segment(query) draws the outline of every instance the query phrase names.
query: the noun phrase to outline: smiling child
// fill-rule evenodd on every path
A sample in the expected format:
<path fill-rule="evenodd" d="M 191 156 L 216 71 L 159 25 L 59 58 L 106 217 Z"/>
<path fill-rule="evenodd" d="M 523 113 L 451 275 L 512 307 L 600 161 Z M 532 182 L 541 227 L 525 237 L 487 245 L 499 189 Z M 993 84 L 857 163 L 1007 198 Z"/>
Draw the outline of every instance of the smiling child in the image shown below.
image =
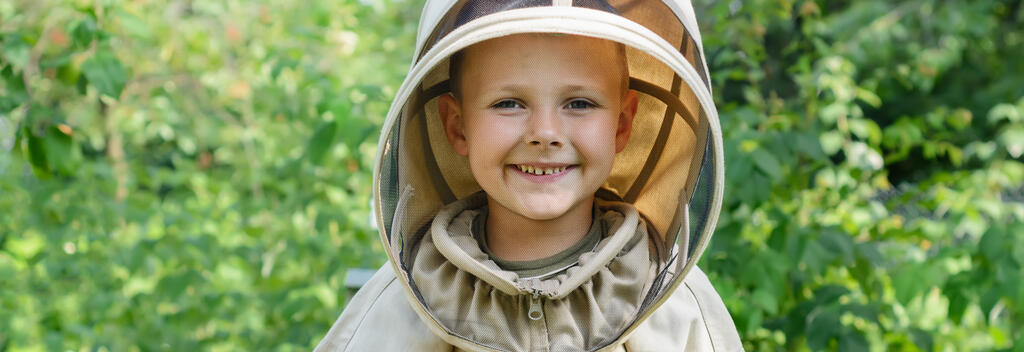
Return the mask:
<path fill-rule="evenodd" d="M 742 351 L 738 335 L 724 304 L 696 263 L 711 234 L 721 203 L 721 137 L 691 6 L 684 1 L 646 2 L 589 0 L 553 1 L 428 0 L 419 29 L 416 58 L 383 127 L 375 175 L 375 210 L 389 261 L 352 299 L 316 350 L 323 351 Z"/>

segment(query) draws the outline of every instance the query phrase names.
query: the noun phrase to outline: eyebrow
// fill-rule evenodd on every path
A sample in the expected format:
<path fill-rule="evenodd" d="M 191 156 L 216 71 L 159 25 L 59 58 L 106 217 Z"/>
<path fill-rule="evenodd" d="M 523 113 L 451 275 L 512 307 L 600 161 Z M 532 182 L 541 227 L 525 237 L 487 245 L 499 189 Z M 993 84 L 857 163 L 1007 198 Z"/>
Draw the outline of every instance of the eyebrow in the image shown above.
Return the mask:
<path fill-rule="evenodd" d="M 596 89 L 588 88 L 585 85 L 571 84 L 565 86 L 559 87 L 558 91 L 565 92 L 591 92 L 595 93 L 600 92 L 600 89 Z M 507 84 L 498 87 L 495 91 L 499 92 L 518 93 L 528 90 L 529 86 L 528 85 L 514 84 Z"/>

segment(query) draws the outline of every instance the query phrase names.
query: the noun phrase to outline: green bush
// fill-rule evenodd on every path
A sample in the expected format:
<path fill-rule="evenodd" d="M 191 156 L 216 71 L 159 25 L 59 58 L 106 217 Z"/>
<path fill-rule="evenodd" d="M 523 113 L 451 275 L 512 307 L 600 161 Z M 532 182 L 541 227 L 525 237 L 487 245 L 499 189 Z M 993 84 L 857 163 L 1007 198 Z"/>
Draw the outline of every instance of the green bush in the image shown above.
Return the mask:
<path fill-rule="evenodd" d="M 0 350 L 309 350 L 324 335 L 351 293 L 343 286 L 346 268 L 379 266 L 385 259 L 370 220 L 371 169 L 380 124 L 410 62 L 420 2 L 326 1 L 13 1 L 0 2 Z M 1024 349 L 1024 102 L 1024 10 L 1021 1 L 727 1 L 695 0 L 725 136 L 727 171 L 726 200 L 716 236 L 701 263 L 727 303 L 748 350 L 875 350 L 938 351 Z"/>
<path fill-rule="evenodd" d="M 757 1 L 699 2 L 701 23 L 725 137 L 727 176 L 725 207 L 712 246 L 701 263 L 727 303 L 748 350 L 930 351 L 1024 349 L 1024 163 L 1024 59 L 1024 18 L 1020 1 L 945 2 L 941 1 Z"/>
<path fill-rule="evenodd" d="M 410 61 L 418 3 L 370 4 L 356 1 L 284 2 L 214 1 L 27 1 L 0 2 L 0 124 L 0 140 L 11 141 L 14 150 L 0 154 L 0 311 L 0 350 L 248 350 L 309 350 L 324 335 L 350 295 L 343 285 L 346 267 L 376 267 L 385 261 L 369 219 L 371 172 L 379 126 Z"/>

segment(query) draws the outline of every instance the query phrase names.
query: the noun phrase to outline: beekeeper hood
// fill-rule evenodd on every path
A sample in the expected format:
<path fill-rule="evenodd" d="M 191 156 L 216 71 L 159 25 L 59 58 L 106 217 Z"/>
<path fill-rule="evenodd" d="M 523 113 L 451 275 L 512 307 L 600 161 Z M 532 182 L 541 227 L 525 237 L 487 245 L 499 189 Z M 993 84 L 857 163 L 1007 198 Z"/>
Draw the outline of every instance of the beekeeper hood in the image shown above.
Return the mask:
<path fill-rule="evenodd" d="M 375 166 L 374 205 L 382 240 L 400 282 L 404 285 L 414 309 L 433 330 L 455 344 L 475 349 L 508 350 L 499 337 L 482 335 L 516 336 L 516 331 L 495 331 L 485 335 L 438 318 L 424 298 L 424 287 L 451 283 L 417 282 L 411 274 L 417 248 L 440 209 L 481 190 L 469 170 L 467 159 L 456 154 L 445 137 L 437 106 L 439 96 L 449 92 L 449 57 L 461 49 L 485 40 L 520 33 L 558 33 L 600 38 L 625 44 L 630 77 L 630 88 L 638 92 L 639 104 L 628 145 L 616 156 L 611 174 L 599 193 L 632 204 L 649 227 L 665 246 L 658 251 L 668 254 L 636 310 L 618 330 L 588 339 L 585 348 L 592 350 L 611 345 L 628 334 L 666 300 L 698 260 L 712 234 L 721 206 L 723 175 L 722 140 L 699 33 L 692 5 L 686 0 L 531 0 L 509 1 L 485 0 L 427 0 L 420 20 L 413 64 L 391 107 L 383 127 Z M 522 294 L 492 275 L 466 268 L 504 294 Z"/>

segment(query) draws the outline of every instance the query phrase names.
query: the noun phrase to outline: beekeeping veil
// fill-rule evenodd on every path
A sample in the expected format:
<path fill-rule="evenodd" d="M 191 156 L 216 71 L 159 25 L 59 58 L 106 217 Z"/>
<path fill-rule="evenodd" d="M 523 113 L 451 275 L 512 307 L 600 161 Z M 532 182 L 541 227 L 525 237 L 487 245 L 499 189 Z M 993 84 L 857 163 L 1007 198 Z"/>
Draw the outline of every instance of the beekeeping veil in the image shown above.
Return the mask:
<path fill-rule="evenodd" d="M 697 261 L 713 232 L 721 204 L 723 176 L 722 142 L 719 123 L 712 97 L 700 36 L 691 4 L 686 0 L 573 0 L 569 1 L 533 0 L 507 1 L 485 0 L 427 0 L 419 25 L 415 54 L 411 70 L 396 96 L 383 127 L 375 166 L 374 205 L 383 243 L 400 282 L 405 286 L 415 310 L 432 329 L 453 344 L 472 349 L 505 350 L 516 348 L 493 336 L 477 336 L 437 317 L 424 299 L 422 286 L 444 284 L 417 282 L 411 274 L 414 253 L 436 214 L 447 205 L 480 191 L 469 170 L 467 159 L 456 154 L 445 137 L 437 107 L 438 96 L 449 92 L 449 56 L 465 47 L 492 38 L 521 33 L 558 33 L 601 38 L 625 44 L 630 76 L 630 88 L 639 92 L 639 107 L 633 121 L 632 133 L 626 148 L 615 157 L 613 171 L 600 192 L 633 205 L 663 245 L 668 258 L 626 324 L 608 336 L 588 336 L 583 349 L 598 350 L 625 337 L 667 298 Z M 495 335 L 516 336 L 516 331 L 495 331 Z M 498 287 L 504 294 L 515 294 Z"/>

